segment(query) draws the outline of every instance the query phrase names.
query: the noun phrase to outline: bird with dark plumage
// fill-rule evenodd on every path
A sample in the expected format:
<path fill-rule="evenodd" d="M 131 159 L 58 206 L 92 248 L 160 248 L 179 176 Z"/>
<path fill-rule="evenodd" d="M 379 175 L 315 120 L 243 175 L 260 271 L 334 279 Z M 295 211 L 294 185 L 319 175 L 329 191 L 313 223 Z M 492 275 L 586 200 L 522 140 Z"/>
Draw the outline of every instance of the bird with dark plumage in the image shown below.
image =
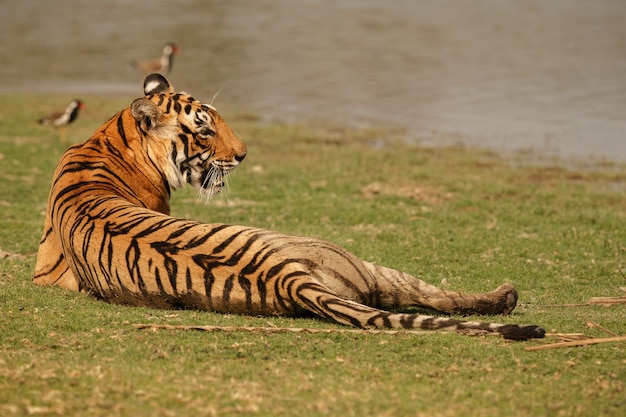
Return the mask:
<path fill-rule="evenodd" d="M 39 119 L 39 123 L 45 125 L 50 125 L 58 128 L 62 145 L 67 143 L 66 136 L 66 129 L 68 125 L 74 122 L 77 118 L 80 110 L 84 107 L 84 103 L 80 100 L 74 98 L 70 103 L 65 110 L 56 112 Z"/>
<path fill-rule="evenodd" d="M 145 74 L 155 73 L 159 73 L 166 76 L 172 69 L 173 63 L 173 56 L 179 52 L 179 48 L 173 43 L 166 43 L 163 48 L 161 57 L 157 59 L 142 61 L 135 60 L 131 61 L 131 66 Z"/>

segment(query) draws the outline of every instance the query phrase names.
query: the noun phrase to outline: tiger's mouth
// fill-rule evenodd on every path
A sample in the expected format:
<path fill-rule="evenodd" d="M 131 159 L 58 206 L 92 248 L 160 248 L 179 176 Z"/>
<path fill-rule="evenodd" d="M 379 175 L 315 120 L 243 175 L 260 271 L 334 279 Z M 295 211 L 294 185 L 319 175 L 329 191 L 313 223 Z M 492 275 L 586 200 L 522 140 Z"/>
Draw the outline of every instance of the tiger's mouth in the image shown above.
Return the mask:
<path fill-rule="evenodd" d="M 212 166 L 202 175 L 199 187 L 200 191 L 205 197 L 210 198 L 218 194 L 225 188 L 228 172 L 222 169 Z"/>
<path fill-rule="evenodd" d="M 215 189 L 220 190 L 224 188 L 225 184 L 224 180 L 227 174 L 225 172 L 217 170 L 208 170 L 205 174 L 201 184 L 201 188 L 206 190 L 210 190 Z"/>
<path fill-rule="evenodd" d="M 199 164 L 192 165 L 188 163 L 184 165 L 184 174 L 185 181 L 196 189 L 203 198 L 210 199 L 220 193 L 227 187 L 229 174 L 236 168 L 236 164 L 220 161 L 213 161 L 207 164 Z"/>

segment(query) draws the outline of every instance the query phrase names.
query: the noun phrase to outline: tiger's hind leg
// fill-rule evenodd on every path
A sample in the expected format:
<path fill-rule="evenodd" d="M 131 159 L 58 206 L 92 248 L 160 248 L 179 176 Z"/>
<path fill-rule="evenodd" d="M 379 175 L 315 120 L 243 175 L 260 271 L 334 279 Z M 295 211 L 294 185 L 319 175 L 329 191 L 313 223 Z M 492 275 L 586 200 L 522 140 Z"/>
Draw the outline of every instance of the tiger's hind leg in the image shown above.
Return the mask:
<path fill-rule="evenodd" d="M 376 307 L 394 310 L 409 307 L 423 307 L 446 313 L 466 315 L 477 314 L 508 314 L 515 308 L 518 298 L 517 290 L 510 284 L 503 284 L 492 292 L 473 294 L 465 294 L 436 287 L 406 273 L 367 262 L 363 262 L 377 284 L 377 303 Z"/>
<path fill-rule="evenodd" d="M 338 296 L 331 290 L 316 279 L 303 272 L 291 274 L 286 278 L 280 280 L 284 298 L 292 300 L 301 308 L 337 322 L 361 328 L 400 329 L 445 330 L 450 331 L 499 334 L 506 339 L 521 340 L 544 337 L 546 331 L 537 325 L 517 325 L 458 320 L 446 317 L 434 317 L 426 315 L 414 314 L 394 313 L 358 303 Z"/>

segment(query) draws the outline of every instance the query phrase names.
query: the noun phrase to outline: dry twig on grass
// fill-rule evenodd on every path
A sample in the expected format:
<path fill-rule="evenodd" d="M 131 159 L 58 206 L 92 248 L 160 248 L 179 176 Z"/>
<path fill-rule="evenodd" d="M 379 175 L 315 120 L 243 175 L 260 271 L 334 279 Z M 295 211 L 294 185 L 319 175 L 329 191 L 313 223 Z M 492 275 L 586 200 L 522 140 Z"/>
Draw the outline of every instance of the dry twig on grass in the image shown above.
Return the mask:
<path fill-rule="evenodd" d="M 587 302 L 581 303 L 552 304 L 521 304 L 521 305 L 541 307 L 555 307 L 559 308 L 564 307 L 583 307 L 593 305 L 607 305 L 622 304 L 626 304 L 626 296 L 613 296 L 609 297 L 594 297 L 590 298 Z"/>
<path fill-rule="evenodd" d="M 278 333 L 299 333 L 322 334 L 384 334 L 388 335 L 407 334 L 434 334 L 435 332 L 429 331 L 407 330 L 389 330 L 367 329 L 324 329 L 302 328 L 259 327 L 237 326 L 194 325 L 178 325 L 156 324 L 133 324 L 133 328 L 142 329 L 186 330 L 191 330 L 211 332 L 216 331 L 232 331 Z"/>
<path fill-rule="evenodd" d="M 589 339 L 592 337 L 586 335 L 583 333 L 548 333 L 544 336 L 547 338 L 556 338 L 562 342 L 568 341 L 585 340 Z"/>
<path fill-rule="evenodd" d="M 620 297 L 593 297 L 589 299 L 588 304 L 625 304 L 626 302 L 626 296 L 622 296 Z"/>
<path fill-rule="evenodd" d="M 621 342 L 626 342 L 626 336 L 619 336 L 621 337 L 599 338 L 593 338 L 581 340 L 562 342 L 555 343 L 537 346 L 527 347 L 526 350 L 531 351 L 557 348 L 564 347 L 570 347 L 587 345 L 604 343 Z"/>
<path fill-rule="evenodd" d="M 592 322 L 587 322 L 587 326 L 590 327 L 595 327 L 614 337 L 619 337 L 619 335 L 607 329 L 599 324 Z"/>
<path fill-rule="evenodd" d="M 179 325 L 157 324 L 133 324 L 133 327 L 140 329 L 145 329 L 182 330 L 190 330 L 210 332 L 216 332 L 220 331 L 227 332 L 232 332 L 236 331 L 258 333 L 298 333 L 321 334 L 358 334 L 381 335 L 426 335 L 443 334 L 446 332 L 442 332 L 423 330 L 408 330 L 404 329 L 400 330 L 362 329 L 326 329 L 304 328 L 286 328 L 271 326 L 264 327 L 232 326 L 202 325 Z M 457 332 L 472 336 L 490 336 L 501 337 L 496 333 L 488 333 L 481 330 L 465 329 Z M 454 332 L 448 332 L 448 334 L 454 334 Z"/>

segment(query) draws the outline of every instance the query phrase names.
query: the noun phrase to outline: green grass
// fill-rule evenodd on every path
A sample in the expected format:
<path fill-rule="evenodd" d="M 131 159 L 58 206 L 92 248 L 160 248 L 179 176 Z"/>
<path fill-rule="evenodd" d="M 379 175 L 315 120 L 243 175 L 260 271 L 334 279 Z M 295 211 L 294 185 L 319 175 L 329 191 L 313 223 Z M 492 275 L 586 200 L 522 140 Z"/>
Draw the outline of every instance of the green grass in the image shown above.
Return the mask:
<path fill-rule="evenodd" d="M 441 333 L 421 335 L 320 334 L 166 331 L 136 330 L 132 323 L 299 327 L 343 329 L 339 325 L 312 319 L 246 317 L 190 311 L 166 311 L 110 305 L 63 289 L 35 287 L 31 280 L 51 176 L 63 149 L 54 130 L 37 125 L 33 120 L 71 97 L 0 96 L 0 415 L 161 416 L 188 415 L 209 416 L 255 415 L 262 416 L 461 416 L 621 416 L 626 405 L 626 343 L 532 351 L 525 348 L 559 340 L 510 342 L 494 337 L 472 337 Z M 619 335 L 626 335 L 626 305 L 563 307 L 557 305 L 583 303 L 591 297 L 624 295 L 626 263 L 626 167 L 608 163 L 588 167 L 518 156 L 504 158 L 490 152 L 459 148 L 427 148 L 403 144 L 401 130 L 351 130 L 333 127 L 264 124 L 235 109 L 225 109 L 223 115 L 249 147 L 248 158 L 232 176 L 227 197 L 203 205 L 189 188 L 174 194 L 172 205 L 174 215 L 205 221 L 239 223 L 327 239 L 348 248 L 362 258 L 404 270 L 433 283 L 468 292 L 490 290 L 509 280 L 520 290 L 520 305 L 511 316 L 486 319 L 543 325 L 550 333 L 583 333 L 601 338 L 609 334 L 587 323 L 596 323 Z M 68 132 L 69 139 L 86 138 L 115 111 L 130 103 L 131 98 L 86 97 L 87 111 Z"/>

